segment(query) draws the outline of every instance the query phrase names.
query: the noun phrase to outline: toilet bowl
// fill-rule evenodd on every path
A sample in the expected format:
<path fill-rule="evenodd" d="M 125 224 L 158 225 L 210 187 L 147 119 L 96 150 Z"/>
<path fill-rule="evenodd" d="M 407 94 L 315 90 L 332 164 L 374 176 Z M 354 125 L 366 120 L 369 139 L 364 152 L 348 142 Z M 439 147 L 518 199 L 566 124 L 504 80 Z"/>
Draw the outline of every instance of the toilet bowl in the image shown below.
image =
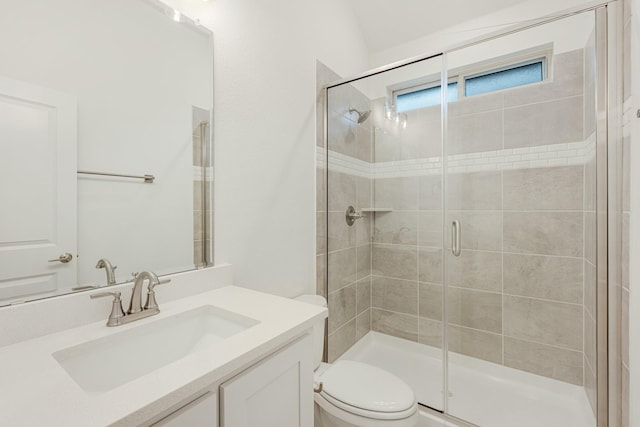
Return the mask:
<path fill-rule="evenodd" d="M 321 363 L 324 346 L 324 322 L 314 325 L 313 335 L 314 345 L 314 382 L 317 390 L 314 396 L 315 404 L 315 427 L 415 427 L 418 421 L 418 411 L 416 399 L 412 389 L 398 377 L 384 370 L 365 363 L 347 360 L 340 360 L 332 364 Z M 326 306 L 326 299 L 317 295 L 303 295 L 295 300 L 318 305 Z"/>

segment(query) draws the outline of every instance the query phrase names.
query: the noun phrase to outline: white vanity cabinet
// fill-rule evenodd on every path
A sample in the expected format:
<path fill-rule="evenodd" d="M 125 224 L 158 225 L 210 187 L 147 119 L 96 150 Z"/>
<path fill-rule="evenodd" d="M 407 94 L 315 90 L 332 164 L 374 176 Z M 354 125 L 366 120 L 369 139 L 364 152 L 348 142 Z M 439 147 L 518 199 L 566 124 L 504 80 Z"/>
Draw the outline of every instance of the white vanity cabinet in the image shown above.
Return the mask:
<path fill-rule="evenodd" d="M 224 383 L 220 387 L 220 397 L 221 427 L 313 427 L 313 345 L 311 335 L 306 335 Z"/>
<path fill-rule="evenodd" d="M 313 427 L 313 345 L 311 336 L 307 334 L 275 352 L 224 382 L 218 387 L 213 386 L 212 390 L 194 400 L 156 423 L 155 427 Z"/>
<path fill-rule="evenodd" d="M 218 427 L 218 394 L 214 392 L 209 392 L 171 414 L 157 423 L 152 427 Z"/>

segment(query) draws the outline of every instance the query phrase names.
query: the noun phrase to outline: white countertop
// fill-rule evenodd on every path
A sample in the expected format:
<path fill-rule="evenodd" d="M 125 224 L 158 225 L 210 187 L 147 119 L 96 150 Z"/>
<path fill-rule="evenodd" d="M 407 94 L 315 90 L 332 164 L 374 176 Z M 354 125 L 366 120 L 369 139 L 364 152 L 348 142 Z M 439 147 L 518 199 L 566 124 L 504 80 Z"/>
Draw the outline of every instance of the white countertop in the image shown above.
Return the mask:
<path fill-rule="evenodd" d="M 0 426 L 57 426 L 80 427 L 116 425 L 134 426 L 144 422 L 218 381 L 223 380 L 299 335 L 327 316 L 326 309 L 267 294 L 233 286 L 229 286 L 184 298 L 160 305 L 161 314 L 114 328 L 105 327 L 108 310 L 105 306 L 105 320 L 0 348 Z M 228 338 L 211 349 L 206 349 L 190 355 L 128 383 L 104 393 L 89 393 L 80 388 L 51 355 L 57 351 L 105 336 L 141 326 L 204 305 L 213 305 L 258 320 L 259 324 Z"/>

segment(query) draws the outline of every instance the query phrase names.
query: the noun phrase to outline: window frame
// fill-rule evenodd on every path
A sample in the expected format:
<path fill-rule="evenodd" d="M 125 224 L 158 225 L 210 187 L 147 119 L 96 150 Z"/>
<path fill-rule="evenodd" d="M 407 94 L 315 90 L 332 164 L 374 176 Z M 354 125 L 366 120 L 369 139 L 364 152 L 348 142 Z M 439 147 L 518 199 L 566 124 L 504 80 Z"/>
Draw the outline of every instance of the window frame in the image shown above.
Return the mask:
<path fill-rule="evenodd" d="M 547 82 L 551 79 L 552 71 L 553 44 L 547 44 L 490 59 L 450 70 L 448 78 L 448 84 L 457 83 L 457 101 L 468 98 L 504 91 L 512 88 L 507 88 L 469 96 L 465 94 L 466 80 L 532 64 L 542 61 L 542 81 L 529 83 L 518 87 Z M 440 74 L 433 74 L 422 78 L 409 81 L 389 86 L 387 90 L 394 109 L 397 105 L 397 96 L 441 86 Z"/>

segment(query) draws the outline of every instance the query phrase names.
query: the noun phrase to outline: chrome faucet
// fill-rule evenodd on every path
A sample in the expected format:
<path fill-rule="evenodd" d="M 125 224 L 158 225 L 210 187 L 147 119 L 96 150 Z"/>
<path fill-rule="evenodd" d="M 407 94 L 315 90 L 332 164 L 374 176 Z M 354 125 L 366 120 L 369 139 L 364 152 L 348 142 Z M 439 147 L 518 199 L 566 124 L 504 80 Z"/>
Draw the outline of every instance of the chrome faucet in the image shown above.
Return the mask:
<path fill-rule="evenodd" d="M 110 296 L 114 298 L 110 315 L 107 322 L 107 326 L 117 326 L 129 323 L 144 318 L 158 314 L 160 311 L 155 298 L 155 286 L 162 284 L 169 283 L 171 279 L 159 280 L 156 273 L 145 271 L 135 275 L 129 309 L 125 315 L 122 307 L 121 294 L 119 291 L 111 292 L 103 292 L 91 295 L 91 299 Z M 146 279 L 148 282 L 146 303 L 142 307 L 142 287 Z"/>
<path fill-rule="evenodd" d="M 112 265 L 110 261 L 105 258 L 101 258 L 97 263 L 95 268 L 98 269 L 104 268 L 106 272 L 107 278 L 107 285 L 112 285 L 116 284 L 115 274 L 114 271 L 117 267 L 117 266 Z"/>

